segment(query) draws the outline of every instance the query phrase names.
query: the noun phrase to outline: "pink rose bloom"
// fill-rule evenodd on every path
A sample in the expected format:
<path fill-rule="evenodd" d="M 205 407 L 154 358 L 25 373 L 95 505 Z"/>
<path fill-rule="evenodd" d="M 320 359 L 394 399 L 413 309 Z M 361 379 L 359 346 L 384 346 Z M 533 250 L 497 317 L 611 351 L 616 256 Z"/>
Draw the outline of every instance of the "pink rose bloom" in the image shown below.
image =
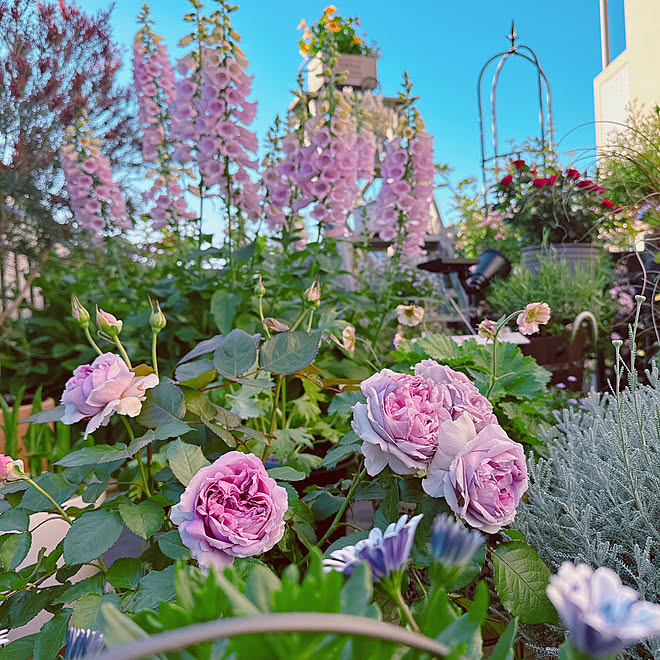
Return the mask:
<path fill-rule="evenodd" d="M 9 474 L 13 469 L 15 461 L 9 456 L 0 453 L 0 481 L 6 480 Z"/>
<path fill-rule="evenodd" d="M 519 501 L 529 485 L 523 446 L 510 439 L 499 425 L 493 424 L 486 426 L 478 434 L 469 416 L 464 414 L 459 420 L 447 423 L 442 427 L 445 434 L 453 440 L 455 447 L 462 447 L 456 457 L 450 462 L 438 453 L 431 464 L 427 478 L 422 481 L 423 490 L 433 497 L 444 497 L 453 511 L 459 515 L 471 526 L 492 534 L 513 521 Z"/>
<path fill-rule="evenodd" d="M 525 308 L 518 316 L 516 321 L 520 332 L 526 335 L 535 334 L 539 329 L 539 325 L 545 325 L 549 321 L 551 313 L 550 307 L 545 302 L 536 302 L 528 304 Z"/>
<path fill-rule="evenodd" d="M 435 360 L 427 359 L 415 365 L 415 375 L 432 380 L 442 387 L 447 399 L 445 404 L 451 413 L 451 419 L 456 420 L 466 413 L 468 414 L 475 425 L 477 432 L 481 431 L 486 425 L 499 423 L 494 413 L 492 405 L 488 399 L 480 393 L 478 389 L 465 374 L 456 371 L 447 366 L 438 364 Z"/>
<path fill-rule="evenodd" d="M 353 407 L 352 428 L 363 441 L 361 450 L 366 459 L 365 464 L 368 473 L 372 476 L 380 473 L 388 464 L 396 474 L 410 474 L 428 467 L 438 447 L 441 423 L 451 419 L 451 414 L 446 405 L 448 398 L 434 381 L 417 376 L 395 373 L 387 368 L 362 382 L 361 389 L 367 400 L 366 404 L 358 403 Z"/>
<path fill-rule="evenodd" d="M 283 536 L 285 529 L 283 518 L 288 508 L 287 491 L 269 477 L 261 460 L 254 455 L 232 451 L 223 455 L 211 465 L 201 469 L 191 479 L 178 504 L 172 507 L 170 517 L 173 523 L 178 526 L 181 539 L 201 566 L 221 570 L 232 564 L 234 557 L 246 557 L 258 555 L 271 549 Z"/>
<path fill-rule="evenodd" d="M 66 424 L 73 424 L 84 418 L 91 417 L 85 430 L 85 437 L 101 426 L 107 425 L 111 416 L 115 413 L 127 415 L 131 417 L 137 416 L 141 410 L 141 403 L 146 397 L 146 390 L 155 387 L 158 383 L 158 377 L 154 374 L 137 377 L 117 354 L 105 353 L 95 359 L 91 365 L 81 365 L 74 370 L 73 375 L 67 382 L 61 400 L 65 407 L 65 413 L 61 421 Z"/>

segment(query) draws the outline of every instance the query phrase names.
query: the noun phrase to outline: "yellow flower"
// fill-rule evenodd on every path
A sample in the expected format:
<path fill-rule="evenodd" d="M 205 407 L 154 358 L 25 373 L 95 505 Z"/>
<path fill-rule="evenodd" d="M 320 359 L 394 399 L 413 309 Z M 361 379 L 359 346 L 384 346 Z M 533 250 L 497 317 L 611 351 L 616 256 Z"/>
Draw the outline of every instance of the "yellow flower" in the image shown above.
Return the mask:
<path fill-rule="evenodd" d="M 308 28 L 305 28 L 305 30 L 302 39 L 305 40 L 310 39 L 312 35 Z"/>
<path fill-rule="evenodd" d="M 310 49 L 310 45 L 306 43 L 301 41 L 300 43 L 299 41 L 299 50 L 300 54 L 304 57 L 307 56 L 308 53 Z"/>
<path fill-rule="evenodd" d="M 298 25 L 296 29 L 299 30 L 303 28 L 306 28 L 306 22 L 305 18 L 303 18 Z"/>
<path fill-rule="evenodd" d="M 356 44 L 364 43 L 362 42 L 364 41 L 355 34 L 353 36 L 353 42 Z"/>
<path fill-rule="evenodd" d="M 334 21 L 327 22 L 326 29 L 335 33 L 341 32 L 341 28 L 339 24 L 336 20 L 332 20 Z"/>
<path fill-rule="evenodd" d="M 323 10 L 325 15 L 330 15 L 336 12 L 337 10 L 337 8 L 333 5 L 329 5 Z"/>

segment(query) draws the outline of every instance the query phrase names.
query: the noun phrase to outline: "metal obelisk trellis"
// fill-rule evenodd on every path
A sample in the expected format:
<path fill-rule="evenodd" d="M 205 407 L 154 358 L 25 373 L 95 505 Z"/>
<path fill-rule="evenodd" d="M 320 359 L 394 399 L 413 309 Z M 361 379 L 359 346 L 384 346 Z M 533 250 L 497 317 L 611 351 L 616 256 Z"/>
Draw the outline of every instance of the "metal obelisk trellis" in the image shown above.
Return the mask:
<path fill-rule="evenodd" d="M 493 160 L 497 166 L 499 158 L 514 155 L 510 153 L 499 153 L 498 146 L 496 100 L 496 90 L 500 72 L 506 60 L 511 56 L 519 56 L 530 62 L 537 69 L 539 113 L 539 137 L 543 162 L 545 166 L 545 147 L 552 149 L 552 108 L 550 86 L 546 76 L 533 49 L 529 46 L 516 44 L 517 37 L 514 20 L 512 22 L 511 33 L 508 37 L 511 43 L 509 49 L 495 55 L 488 60 L 481 70 L 478 82 L 478 96 L 480 131 L 482 173 L 484 204 L 487 204 L 487 194 L 486 165 Z M 492 136 L 493 156 L 486 157 L 482 92 L 482 80 L 487 67 L 500 57 L 492 82 L 490 98 L 492 118 Z"/>

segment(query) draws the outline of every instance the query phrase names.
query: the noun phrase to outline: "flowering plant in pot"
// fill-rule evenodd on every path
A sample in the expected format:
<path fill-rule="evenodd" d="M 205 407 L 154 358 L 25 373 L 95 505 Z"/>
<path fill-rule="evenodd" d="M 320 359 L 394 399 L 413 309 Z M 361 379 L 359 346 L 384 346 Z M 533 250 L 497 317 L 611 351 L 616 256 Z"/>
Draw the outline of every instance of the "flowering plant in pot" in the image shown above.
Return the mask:
<path fill-rule="evenodd" d="M 617 215 L 622 209 L 606 198 L 606 189 L 573 168 L 562 169 L 559 165 L 546 166 L 542 177 L 536 165 L 517 159 L 510 164 L 509 172 L 493 187 L 497 200 L 492 209 L 500 212 L 505 222 L 518 229 L 529 246 L 550 243 L 589 243 L 597 239 L 599 228 L 604 221 Z"/>
<path fill-rule="evenodd" d="M 298 42 L 300 53 L 305 57 L 311 58 L 308 67 L 308 83 L 310 92 L 317 92 L 329 78 L 330 71 L 343 74 L 342 84 L 354 87 L 372 89 L 377 86 L 377 68 L 378 48 L 375 43 L 369 44 L 357 34 L 356 29 L 359 25 L 359 19 L 355 17 L 343 18 L 334 5 L 329 5 L 324 10 L 321 18 L 308 27 L 304 18 L 297 28 L 304 30 L 302 38 Z"/>
<path fill-rule="evenodd" d="M 507 279 L 494 281 L 489 288 L 486 302 L 492 316 L 497 317 L 521 306 L 529 299 L 537 299 L 547 301 L 553 311 L 551 317 L 538 336 L 530 338 L 531 343 L 522 347 L 523 351 L 533 356 L 554 373 L 553 383 L 565 382 L 568 375 L 576 390 L 581 388 L 584 367 L 585 343 L 589 340 L 589 347 L 599 352 L 607 350 L 608 345 L 599 341 L 594 347 L 591 337 L 581 331 L 570 357 L 566 354 L 572 343 L 572 337 L 579 329 L 573 327 L 575 320 L 584 313 L 595 321 L 596 337 L 609 338 L 609 325 L 616 313 L 618 305 L 609 292 L 613 276 L 612 269 L 604 259 L 600 260 L 594 272 L 588 265 L 577 264 L 572 270 L 565 261 L 557 260 L 550 256 L 538 256 L 539 266 L 535 273 L 523 267 L 517 267 Z"/>
<path fill-rule="evenodd" d="M 312 57 L 332 45 L 338 54 L 358 55 L 374 57 L 378 57 L 378 48 L 375 43 L 369 44 L 363 38 L 358 35 L 356 28 L 360 27 L 359 17 L 343 17 L 334 5 L 328 5 L 324 10 L 320 19 L 308 26 L 303 17 L 297 29 L 304 29 L 303 35 L 298 44 L 301 55 Z"/>

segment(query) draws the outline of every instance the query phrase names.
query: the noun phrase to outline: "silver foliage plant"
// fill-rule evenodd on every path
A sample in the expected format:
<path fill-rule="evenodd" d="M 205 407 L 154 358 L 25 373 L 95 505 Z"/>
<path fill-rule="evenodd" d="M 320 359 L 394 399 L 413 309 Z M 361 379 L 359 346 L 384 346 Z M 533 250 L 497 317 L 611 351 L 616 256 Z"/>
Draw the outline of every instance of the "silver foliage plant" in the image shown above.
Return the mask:
<path fill-rule="evenodd" d="M 623 582 L 636 589 L 644 600 L 660 603 L 660 373 L 655 363 L 648 375 L 649 385 L 639 385 L 634 368 L 628 371 L 629 387 L 619 392 L 622 370 L 617 348 L 617 383 L 612 394 L 600 395 L 593 393 L 583 400 L 579 410 L 562 410 L 562 420 L 547 437 L 548 457 L 540 460 L 530 459 L 528 501 L 519 507 L 515 524 L 555 573 L 563 561 L 584 562 L 592 567 L 607 566 L 619 574 Z M 660 638 L 654 638 L 630 651 L 630 658 L 660 658 Z"/>

